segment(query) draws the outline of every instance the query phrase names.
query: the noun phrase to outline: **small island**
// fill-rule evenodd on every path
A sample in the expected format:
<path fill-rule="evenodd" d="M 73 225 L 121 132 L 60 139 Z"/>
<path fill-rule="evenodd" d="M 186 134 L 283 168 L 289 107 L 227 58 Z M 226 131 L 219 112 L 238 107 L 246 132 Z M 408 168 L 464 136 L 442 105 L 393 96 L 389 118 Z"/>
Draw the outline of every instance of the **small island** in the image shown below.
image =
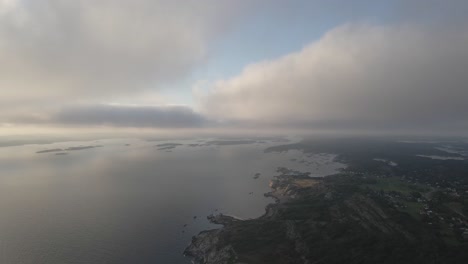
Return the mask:
<path fill-rule="evenodd" d="M 240 145 L 249 144 L 253 144 L 258 142 L 254 140 L 216 140 L 214 141 L 208 141 L 204 144 L 206 145 L 210 145 L 225 146 Z"/>
<path fill-rule="evenodd" d="M 51 149 L 47 149 L 35 152 L 38 154 L 47 153 L 58 153 L 55 155 L 65 155 L 63 154 L 57 154 L 59 153 L 63 153 L 66 151 L 76 151 L 90 149 L 102 147 L 104 146 L 98 145 L 91 145 L 89 146 L 83 146 L 69 147 L 64 149 L 60 148 Z"/>
<path fill-rule="evenodd" d="M 55 149 L 48 149 L 35 152 L 38 154 L 45 153 L 47 153 L 59 152 L 63 151 L 63 149 L 57 148 Z"/>
<path fill-rule="evenodd" d="M 157 150 L 171 150 L 179 146 L 181 146 L 184 144 L 174 143 L 164 143 L 160 144 L 158 144 L 155 146 L 159 149 Z"/>
<path fill-rule="evenodd" d="M 68 151 L 76 151 L 90 149 L 102 147 L 104 146 L 98 145 L 91 145 L 89 146 L 84 146 L 70 147 L 63 150 Z"/>

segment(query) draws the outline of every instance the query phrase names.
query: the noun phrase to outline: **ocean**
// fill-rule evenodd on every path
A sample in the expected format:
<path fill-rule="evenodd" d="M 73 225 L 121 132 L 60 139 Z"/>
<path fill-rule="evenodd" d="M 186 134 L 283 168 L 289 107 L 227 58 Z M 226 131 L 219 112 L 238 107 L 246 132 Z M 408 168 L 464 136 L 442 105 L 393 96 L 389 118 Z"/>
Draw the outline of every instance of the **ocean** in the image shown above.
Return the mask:
<path fill-rule="evenodd" d="M 279 166 L 308 172 L 318 177 L 334 173 L 343 165 L 333 162 L 333 154 L 306 155 L 299 151 L 264 153 L 267 147 L 293 142 L 298 139 L 281 140 L 275 139 L 234 140 L 210 139 L 156 140 L 127 139 L 105 139 L 89 141 L 74 141 L 16 146 L 0 147 L 0 263 L 7 264 L 102 263 L 169 263 L 174 264 L 191 262 L 181 254 L 194 235 L 203 230 L 217 228 L 206 220 L 207 215 L 215 213 L 229 214 L 243 219 L 259 217 L 264 213 L 265 206 L 274 200 L 263 196 L 269 189 L 268 184 Z"/>

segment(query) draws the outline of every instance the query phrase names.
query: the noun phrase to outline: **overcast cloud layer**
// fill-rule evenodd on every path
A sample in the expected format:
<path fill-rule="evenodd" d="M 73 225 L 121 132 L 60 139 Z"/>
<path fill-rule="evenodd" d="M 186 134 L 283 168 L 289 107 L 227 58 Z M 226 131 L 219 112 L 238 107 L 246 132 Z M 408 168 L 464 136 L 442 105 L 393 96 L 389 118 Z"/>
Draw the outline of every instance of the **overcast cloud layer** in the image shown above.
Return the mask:
<path fill-rule="evenodd" d="M 0 128 L 20 126 L 57 127 L 114 127 L 183 129 L 188 128 L 264 129 L 273 130 L 321 129 L 341 131 L 428 131 L 465 133 L 468 129 L 468 22 L 468 2 L 463 0 L 392 0 L 371 1 L 271 0 L 236 1 L 232 0 L 113 0 L 91 1 L 63 0 L 29 1 L 23 0 L 0 0 Z M 189 78 L 211 59 L 236 59 L 225 55 L 231 50 L 223 50 L 223 38 L 239 43 L 253 32 L 242 33 L 248 28 L 274 28 L 280 36 L 295 27 L 321 27 L 337 17 L 346 22 L 329 27 L 323 35 L 303 37 L 303 49 L 295 48 L 281 56 L 271 56 L 265 61 L 253 61 L 236 75 L 219 80 L 201 77 L 198 82 Z M 191 97 L 187 89 L 195 86 L 192 105 L 176 106 L 161 95 L 161 89 L 172 89 L 183 97 Z M 301 24 L 287 24 L 294 16 L 301 16 Z M 288 39 L 281 39 L 280 44 L 288 47 Z M 214 64 L 230 66 L 230 60 Z M 229 32 L 238 32 L 228 38 Z M 273 44 L 265 41 L 265 47 Z"/>

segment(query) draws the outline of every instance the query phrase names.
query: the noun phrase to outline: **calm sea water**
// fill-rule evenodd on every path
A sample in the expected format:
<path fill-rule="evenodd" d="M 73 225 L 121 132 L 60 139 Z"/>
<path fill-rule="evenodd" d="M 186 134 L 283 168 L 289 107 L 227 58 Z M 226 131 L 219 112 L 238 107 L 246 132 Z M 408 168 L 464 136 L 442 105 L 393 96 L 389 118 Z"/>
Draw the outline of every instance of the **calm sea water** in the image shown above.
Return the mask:
<path fill-rule="evenodd" d="M 268 184 L 277 167 L 282 166 L 312 172 L 315 177 L 333 173 L 340 165 L 332 162 L 329 156 L 306 156 L 297 151 L 278 153 L 264 153 L 265 148 L 283 143 L 264 141 L 251 144 L 229 145 L 188 146 L 192 144 L 204 143 L 199 140 L 157 141 L 150 142 L 138 139 L 113 139 L 84 142 L 65 142 L 42 145 L 31 145 L 0 148 L 0 264 L 109 263 L 191 263 L 182 253 L 192 236 L 203 230 L 217 227 L 207 222 L 206 216 L 217 211 L 243 218 L 254 218 L 263 214 L 265 206 L 272 201 L 262 195 L 269 191 Z M 99 144 L 103 147 L 67 152 L 66 156 L 53 153 L 35 153 L 42 150 L 83 146 Z M 171 150 L 160 150 L 155 145 L 169 142 L 184 144 Z M 258 179 L 252 178 L 256 173 L 262 173 Z"/>

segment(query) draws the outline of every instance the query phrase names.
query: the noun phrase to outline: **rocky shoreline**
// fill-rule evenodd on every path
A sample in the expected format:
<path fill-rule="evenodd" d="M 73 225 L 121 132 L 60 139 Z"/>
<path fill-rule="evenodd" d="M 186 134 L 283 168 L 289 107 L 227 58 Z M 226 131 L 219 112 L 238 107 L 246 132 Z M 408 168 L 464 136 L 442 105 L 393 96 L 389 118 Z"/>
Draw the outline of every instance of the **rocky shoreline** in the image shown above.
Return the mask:
<path fill-rule="evenodd" d="M 344 171 L 340 173 L 322 178 L 312 178 L 305 174 L 284 169 L 278 169 L 279 174 L 269 183 L 272 191 L 264 195 L 275 198 L 275 202 L 266 206 L 265 214 L 256 219 L 241 220 L 227 215 L 212 215 L 207 218 L 213 223 L 223 225 L 221 228 L 201 232 L 192 239 L 184 254 L 198 264 L 217 264 L 266 263 L 270 264 L 323 263 L 331 264 L 346 263 L 358 264 L 377 263 L 464 263 L 466 248 L 465 244 L 448 240 L 432 225 L 424 224 L 421 220 L 389 202 L 388 194 L 382 190 L 375 190 L 377 178 L 370 179 L 366 176 L 357 175 Z"/>
<path fill-rule="evenodd" d="M 185 249 L 184 254 L 185 256 L 190 257 L 197 263 L 233 263 L 237 258 L 236 252 L 230 244 L 220 247 L 220 234 L 223 229 L 215 229 L 200 232 L 198 235 L 193 237 L 189 246 Z M 206 217 L 212 223 L 222 225 L 225 227 L 230 226 L 242 220 L 223 214 L 213 214 Z"/>
<path fill-rule="evenodd" d="M 265 209 L 265 213 L 257 219 L 247 220 L 238 219 L 224 214 L 210 215 L 207 218 L 211 223 L 216 224 L 223 225 L 223 228 L 204 231 L 193 237 L 191 242 L 184 252 L 184 255 L 192 259 L 193 263 L 202 264 L 231 264 L 236 263 L 240 264 L 245 262 L 239 261 L 239 256 L 236 251 L 234 246 L 230 242 L 231 234 L 243 229 L 243 225 L 258 221 L 270 221 L 274 220 L 278 207 L 290 199 L 294 199 L 304 189 L 315 187 L 321 182 L 322 178 L 311 178 L 308 173 L 304 173 L 283 168 L 278 168 L 279 176 L 275 176 L 270 182 L 271 192 L 265 194 L 266 197 L 272 197 L 276 203 L 268 204 Z"/>

